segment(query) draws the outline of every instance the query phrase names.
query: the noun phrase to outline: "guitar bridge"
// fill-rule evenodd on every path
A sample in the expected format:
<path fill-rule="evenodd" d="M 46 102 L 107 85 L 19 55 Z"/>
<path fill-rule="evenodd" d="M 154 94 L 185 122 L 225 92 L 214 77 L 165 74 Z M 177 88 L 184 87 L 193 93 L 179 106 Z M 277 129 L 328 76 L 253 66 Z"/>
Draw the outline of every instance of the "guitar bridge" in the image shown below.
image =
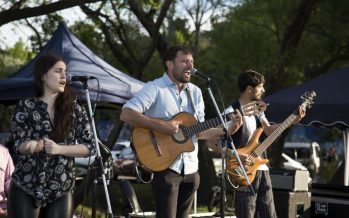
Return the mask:
<path fill-rule="evenodd" d="M 154 133 L 152 132 L 154 131 L 149 130 L 149 133 L 151 137 L 151 141 L 154 148 L 156 152 L 157 156 L 162 156 L 161 150 L 157 139 Z"/>

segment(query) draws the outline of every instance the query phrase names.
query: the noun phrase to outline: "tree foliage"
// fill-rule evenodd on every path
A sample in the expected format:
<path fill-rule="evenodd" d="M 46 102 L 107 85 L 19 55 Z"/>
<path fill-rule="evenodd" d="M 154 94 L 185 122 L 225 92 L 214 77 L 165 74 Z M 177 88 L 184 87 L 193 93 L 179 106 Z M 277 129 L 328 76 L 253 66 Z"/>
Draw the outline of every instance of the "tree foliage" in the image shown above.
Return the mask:
<path fill-rule="evenodd" d="M 168 45 L 183 43 L 201 51 L 197 56 L 197 64 L 201 69 L 214 75 L 228 93 L 227 99 L 237 95 L 236 90 L 230 83 L 236 81 L 236 76 L 242 69 L 253 68 L 265 74 L 267 78 L 269 89 L 272 92 L 291 85 L 299 83 L 325 72 L 332 68 L 345 65 L 348 58 L 348 49 L 346 23 L 348 19 L 348 4 L 345 0 L 323 1 L 316 0 L 306 1 L 271 0 L 263 1 L 252 0 L 238 1 L 228 1 L 210 0 L 205 1 L 199 0 L 189 2 L 168 0 L 150 1 L 121 0 L 85 1 L 85 3 L 98 2 L 94 4 L 81 4 L 77 1 L 66 1 L 43 3 L 43 1 L 9 1 L 1 6 L 0 15 L 12 12 L 13 20 L 48 14 L 48 16 L 29 20 L 28 25 L 35 23 L 41 23 L 42 29 L 32 38 L 34 51 L 38 50 L 49 38 L 59 21 L 64 20 L 60 15 L 50 13 L 64 8 L 79 4 L 89 19 L 76 25 L 73 31 L 77 34 L 81 33 L 82 40 L 94 48 L 100 56 L 107 58 L 127 72 L 138 78 L 151 78 L 145 74 L 153 74 L 163 66 L 154 67 L 155 63 L 160 66 L 159 58 Z M 210 21 L 214 27 L 208 31 L 202 33 L 201 26 Z M 84 30 L 83 25 L 91 26 L 89 31 L 99 37 L 90 37 Z M 239 3 L 231 8 L 233 2 Z M 27 10 L 36 12 L 27 14 Z M 195 24 L 193 29 L 190 24 Z M 201 36 L 199 41 L 196 36 Z"/>
<path fill-rule="evenodd" d="M 33 53 L 27 50 L 27 49 L 23 43 L 24 42 L 18 41 L 13 47 L 8 49 L 4 51 L 0 51 L 0 78 L 5 78 L 9 76 L 14 72 L 17 70 L 27 62 L 33 57 Z"/>
<path fill-rule="evenodd" d="M 33 1 L 29 0 L 23 0 L 15 1 L 11 0 L 13 1 L 8 1 L 0 5 L 0 26 L 10 22 L 31 17 L 34 17 L 51 13 L 76 6 L 86 4 L 101 1 L 99 0 L 74 0 L 52 1 L 41 1 L 37 0 Z"/>
<path fill-rule="evenodd" d="M 211 73 L 218 81 L 222 89 L 225 90 L 224 95 L 227 100 L 237 97 L 236 80 L 237 76 L 241 71 L 251 68 L 263 73 L 266 77 L 267 94 L 292 85 L 298 84 L 315 77 L 337 67 L 348 65 L 347 39 L 349 33 L 345 27 L 345 22 L 348 18 L 347 11 L 349 7 L 347 2 L 342 0 L 328 1 L 292 1 L 282 0 L 254 1 L 250 0 L 234 8 L 225 18 L 223 22 L 218 22 L 213 25 L 213 30 L 204 34 L 208 41 L 203 49 L 199 58 L 200 67 Z"/>
<path fill-rule="evenodd" d="M 168 10 L 173 0 L 155 1 L 147 1 L 141 2 L 133 0 L 125 1 L 119 0 L 121 1 L 104 1 L 97 6 L 81 6 L 82 10 L 87 14 L 92 21 L 103 33 L 105 37 L 105 41 L 109 46 L 114 56 L 128 73 L 139 79 L 143 79 L 144 69 L 149 63 L 155 52 L 158 49 L 160 56 L 167 47 L 167 43 L 164 38 L 160 33 L 161 28 Z"/>

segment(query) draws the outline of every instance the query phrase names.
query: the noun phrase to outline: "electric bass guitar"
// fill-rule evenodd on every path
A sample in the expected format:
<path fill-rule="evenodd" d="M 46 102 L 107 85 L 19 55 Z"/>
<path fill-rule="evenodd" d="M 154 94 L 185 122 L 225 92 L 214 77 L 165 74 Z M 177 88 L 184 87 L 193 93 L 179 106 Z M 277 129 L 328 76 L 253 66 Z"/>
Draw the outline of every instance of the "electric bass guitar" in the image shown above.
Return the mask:
<path fill-rule="evenodd" d="M 250 182 L 252 182 L 255 178 L 257 168 L 261 165 L 268 163 L 268 160 L 260 158 L 261 154 L 280 136 L 283 131 L 293 124 L 297 117 L 298 112 L 297 110 L 292 114 L 275 130 L 261 143 L 258 142 L 260 136 L 263 132 L 263 128 L 258 128 L 253 134 L 251 138 L 247 144 L 243 147 L 237 150 L 237 154 L 246 154 L 249 159 L 251 160 L 251 164 L 245 165 L 243 169 L 237 161 L 230 152 L 228 152 L 227 159 L 227 172 L 232 183 L 236 185 L 247 186 L 248 184 L 243 173 L 244 169 Z M 313 103 L 313 99 L 316 95 L 315 91 L 310 91 L 305 93 L 302 97 L 303 103 L 300 105 L 306 108 L 310 108 Z"/>
<path fill-rule="evenodd" d="M 133 144 L 133 148 L 138 159 L 143 167 L 152 172 L 157 172 L 162 171 L 170 167 L 177 157 L 179 155 L 183 152 L 189 152 L 193 151 L 195 147 L 191 139 L 192 136 L 207 129 L 215 127 L 221 124 L 219 117 L 202 122 L 197 122 L 196 118 L 191 114 L 186 112 L 182 112 L 175 115 L 171 120 L 182 121 L 182 122 L 177 133 L 171 136 L 158 131 L 155 131 L 144 128 L 134 127 L 132 140 Z M 253 102 L 243 106 L 241 108 L 243 115 L 254 115 L 258 110 L 258 102 Z M 229 120 L 229 115 L 232 113 L 226 114 L 226 119 Z"/>

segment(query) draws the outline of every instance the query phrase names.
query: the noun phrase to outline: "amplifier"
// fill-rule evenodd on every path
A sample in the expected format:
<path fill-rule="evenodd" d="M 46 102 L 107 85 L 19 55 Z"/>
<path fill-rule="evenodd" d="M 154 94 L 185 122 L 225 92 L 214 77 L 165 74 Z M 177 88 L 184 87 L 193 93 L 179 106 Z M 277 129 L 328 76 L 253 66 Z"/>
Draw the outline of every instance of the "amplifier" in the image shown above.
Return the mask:
<path fill-rule="evenodd" d="M 283 218 L 310 218 L 311 216 L 311 193 L 309 192 L 291 192 L 280 190 L 273 190 L 274 200 L 276 212 L 278 217 Z"/>
<path fill-rule="evenodd" d="M 323 184 L 317 184 L 313 183 L 311 187 L 312 195 L 312 204 L 311 217 L 319 218 L 324 217 L 332 218 L 333 217 L 348 217 L 349 205 L 349 187 L 341 185 Z"/>
<path fill-rule="evenodd" d="M 273 189 L 278 189 L 292 191 L 292 192 L 299 191 L 308 191 L 308 186 L 309 172 L 306 170 L 271 170 L 270 173 L 271 180 Z"/>

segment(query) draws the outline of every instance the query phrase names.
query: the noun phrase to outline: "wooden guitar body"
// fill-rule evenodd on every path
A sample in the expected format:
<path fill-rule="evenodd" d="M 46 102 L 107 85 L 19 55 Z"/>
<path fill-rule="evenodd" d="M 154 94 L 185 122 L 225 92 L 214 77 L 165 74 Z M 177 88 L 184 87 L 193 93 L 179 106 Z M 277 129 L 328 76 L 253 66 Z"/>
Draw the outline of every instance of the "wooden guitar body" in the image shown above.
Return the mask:
<path fill-rule="evenodd" d="M 180 153 L 193 151 L 195 147 L 191 140 L 191 137 L 186 136 L 183 131 L 183 126 L 191 126 L 197 123 L 197 121 L 194 116 L 190 114 L 185 112 L 181 112 L 176 115 L 171 119 L 176 120 L 181 120 L 182 124 L 177 134 L 170 136 L 161 132 L 153 131 L 143 128 L 135 128 L 133 131 L 133 145 L 138 159 L 146 169 L 156 172 L 162 171 L 170 167 L 176 159 Z"/>

